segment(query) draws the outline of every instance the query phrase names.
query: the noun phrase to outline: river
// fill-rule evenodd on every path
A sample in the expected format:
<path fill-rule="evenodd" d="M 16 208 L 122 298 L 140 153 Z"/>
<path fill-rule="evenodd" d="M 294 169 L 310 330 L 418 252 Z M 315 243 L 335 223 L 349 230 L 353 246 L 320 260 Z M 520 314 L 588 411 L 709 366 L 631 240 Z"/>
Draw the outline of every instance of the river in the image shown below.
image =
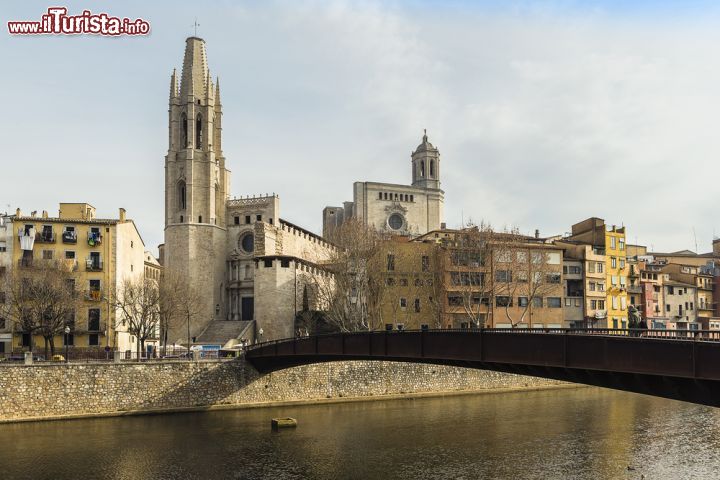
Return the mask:
<path fill-rule="evenodd" d="M 720 478 L 720 411 L 708 407 L 597 388 L 576 388 L 539 391 L 296 406 L 164 415 L 10 424 L 1 426 L 3 442 L 0 451 L 0 477 L 14 479 L 279 479 L 516 479 L 644 479 Z M 296 429 L 272 432 L 269 420 L 275 416 L 293 416 L 299 421 Z"/>

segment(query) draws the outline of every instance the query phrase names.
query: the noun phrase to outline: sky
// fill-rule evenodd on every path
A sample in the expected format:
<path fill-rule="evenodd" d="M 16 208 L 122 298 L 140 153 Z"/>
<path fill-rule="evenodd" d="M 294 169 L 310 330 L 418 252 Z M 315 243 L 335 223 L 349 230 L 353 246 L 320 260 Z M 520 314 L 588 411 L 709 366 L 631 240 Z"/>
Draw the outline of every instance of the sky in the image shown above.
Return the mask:
<path fill-rule="evenodd" d="M 115 217 L 120 206 L 136 221 L 147 248 L 154 252 L 164 236 L 164 157 L 167 152 L 167 104 L 171 71 L 181 67 L 185 37 L 192 35 L 195 18 L 206 43 L 211 74 L 220 78 L 223 107 L 223 148 L 232 177 L 231 196 L 278 193 L 282 218 L 321 234 L 322 208 L 351 200 L 354 181 L 411 183 L 410 154 L 420 142 L 424 128 L 441 154 L 441 185 L 445 192 L 445 221 L 451 229 L 471 220 L 547 236 L 569 232 L 571 225 L 593 215 L 628 228 L 628 242 L 643 244 L 656 251 L 710 250 L 713 237 L 720 234 L 718 207 L 720 80 L 720 8 L 709 1 L 419 1 L 67 2 L 70 14 L 88 10 L 150 21 L 151 35 L 138 37 L 56 36 L 10 36 L 5 22 L 38 19 L 51 4 L 23 0 L 3 5 L 0 14 L 4 31 L 0 36 L 0 85 L 5 113 L 0 116 L 0 212 L 46 210 L 56 216 L 59 202 L 89 202 L 102 218 Z"/>

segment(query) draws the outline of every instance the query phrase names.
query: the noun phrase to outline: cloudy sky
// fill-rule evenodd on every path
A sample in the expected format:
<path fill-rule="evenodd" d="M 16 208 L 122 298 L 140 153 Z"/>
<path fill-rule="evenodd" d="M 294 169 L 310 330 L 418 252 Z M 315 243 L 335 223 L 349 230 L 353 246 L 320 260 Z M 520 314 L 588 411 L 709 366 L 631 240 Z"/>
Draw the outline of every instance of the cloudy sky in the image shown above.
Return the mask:
<path fill-rule="evenodd" d="M 149 20 L 153 32 L 148 37 L 16 37 L 0 34 L 1 145 L 0 211 L 48 210 L 56 215 L 58 201 L 86 201 L 96 206 L 101 217 L 115 216 L 122 205 L 137 222 L 147 246 L 154 250 L 163 237 L 163 170 L 167 144 L 167 102 L 170 73 L 181 66 L 185 37 L 192 35 L 195 16 L 200 24 L 198 35 L 206 39 L 211 73 L 220 77 L 224 110 L 224 150 L 232 176 L 232 195 L 279 193 L 283 218 L 320 233 L 322 207 L 351 199 L 354 180 L 410 183 L 410 153 L 418 145 L 424 127 L 441 154 L 446 223 L 453 228 L 470 219 L 548 235 L 568 232 L 572 224 L 592 215 L 602 217 L 608 224 L 627 225 L 629 240 L 660 250 L 693 249 L 708 251 L 714 234 L 720 235 L 717 177 L 720 172 L 720 10 L 707 1 L 483 1 L 438 1 L 216 2 L 67 2 L 71 14 L 86 10 Z M 3 28 L 7 20 L 37 20 L 50 4 L 18 0 L 0 11 Z"/>

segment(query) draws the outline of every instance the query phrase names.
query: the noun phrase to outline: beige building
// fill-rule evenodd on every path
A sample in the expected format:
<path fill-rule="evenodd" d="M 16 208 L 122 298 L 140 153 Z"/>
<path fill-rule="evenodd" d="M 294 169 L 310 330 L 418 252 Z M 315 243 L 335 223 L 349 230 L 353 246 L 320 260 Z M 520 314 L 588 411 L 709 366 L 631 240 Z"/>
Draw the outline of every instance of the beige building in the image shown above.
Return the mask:
<path fill-rule="evenodd" d="M 32 265 L 34 260 L 61 260 L 68 264 L 77 289 L 85 293 L 83 305 L 68 322 L 72 332 L 67 336 L 60 336 L 54 341 L 57 346 L 63 346 L 66 338 L 69 346 L 80 348 L 98 349 L 106 347 L 123 351 L 135 349 L 137 340 L 127 332 L 109 299 L 111 294 L 122 281 L 141 279 L 144 274 L 144 244 L 134 222 L 126 217 L 125 210 L 121 208 L 117 219 L 97 218 L 95 207 L 86 203 L 61 203 L 58 216 L 53 218 L 45 211 L 39 216 L 33 212 L 29 215 L 23 215 L 19 208 L 15 215 L 4 217 L 0 235 L 4 235 L 5 251 L 0 252 L 0 262 L 6 266 L 6 274 L 11 269 L 22 269 Z M 19 331 L 14 331 L 14 350 L 29 346 L 29 335 Z M 35 338 L 35 345 L 41 345 L 42 338 Z M 6 330 L 14 327 L 6 323 Z"/>
<path fill-rule="evenodd" d="M 425 132 L 421 142 L 411 156 L 411 185 L 407 185 L 375 182 L 355 182 L 353 186 L 353 202 L 344 202 L 343 207 L 326 207 L 323 211 L 323 236 L 329 237 L 333 228 L 352 218 L 360 219 L 364 224 L 371 226 L 380 231 L 403 236 L 417 236 L 441 228 L 443 219 L 444 193 L 440 188 L 440 154 L 438 149 L 430 143 Z"/>
<path fill-rule="evenodd" d="M 192 322 L 190 335 L 199 343 L 221 345 L 231 338 L 266 340 L 293 336 L 298 297 L 304 290 L 303 281 L 310 275 L 322 274 L 319 265 L 327 260 L 334 247 L 320 237 L 280 217 L 280 198 L 274 194 L 230 198 L 230 175 L 222 149 L 222 108 L 219 83 L 210 77 L 204 40 L 191 36 L 187 41 L 179 86 L 175 71 L 171 76 L 169 103 L 169 145 L 165 163 L 165 243 L 160 246 L 160 257 L 166 270 L 190 280 L 203 300 L 201 311 Z M 183 341 L 188 335 L 184 327 L 170 332 L 171 342 Z"/>
<path fill-rule="evenodd" d="M 582 278 L 583 308 L 583 324 L 579 326 L 576 321 L 573 326 L 591 328 L 602 328 L 606 326 L 607 318 L 607 296 L 606 287 L 607 283 L 606 270 L 606 258 L 602 251 L 592 245 L 565 239 L 553 242 L 564 250 L 565 261 L 575 261 L 580 262 Z M 575 321 L 574 317 L 566 319 L 568 322 Z"/>

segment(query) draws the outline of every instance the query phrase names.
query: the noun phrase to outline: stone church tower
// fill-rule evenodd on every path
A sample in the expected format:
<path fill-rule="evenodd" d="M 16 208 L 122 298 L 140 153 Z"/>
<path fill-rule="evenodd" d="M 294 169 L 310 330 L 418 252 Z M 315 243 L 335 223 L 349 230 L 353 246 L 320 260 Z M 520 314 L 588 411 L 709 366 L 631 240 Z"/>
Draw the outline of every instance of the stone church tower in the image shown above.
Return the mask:
<path fill-rule="evenodd" d="M 204 320 L 195 328 L 191 328 L 191 335 L 197 335 L 202 324 L 214 319 L 224 319 L 226 314 L 225 290 L 226 210 L 230 173 L 226 168 L 221 146 L 221 108 L 219 82 L 213 83 L 208 67 L 204 40 L 191 36 L 186 43 L 179 89 L 176 71 L 171 76 L 169 103 L 169 147 L 165 162 L 165 243 L 161 253 L 166 271 L 189 279 L 203 300 L 199 317 Z M 172 340 L 185 337 L 179 332 L 171 332 Z"/>
<path fill-rule="evenodd" d="M 428 141 L 427 131 L 425 129 L 422 142 L 411 155 L 412 163 L 412 186 L 417 187 L 436 190 L 440 188 L 439 160 L 439 150 Z"/>

